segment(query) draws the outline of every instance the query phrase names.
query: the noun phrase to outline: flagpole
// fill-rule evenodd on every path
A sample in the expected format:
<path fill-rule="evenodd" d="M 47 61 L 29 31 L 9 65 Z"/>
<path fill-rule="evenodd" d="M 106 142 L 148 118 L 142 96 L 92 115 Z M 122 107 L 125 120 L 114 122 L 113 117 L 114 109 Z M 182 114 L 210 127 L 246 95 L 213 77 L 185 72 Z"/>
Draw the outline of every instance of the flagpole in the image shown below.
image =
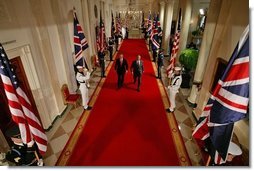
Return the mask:
<path fill-rule="evenodd" d="M 211 160 L 211 157 L 210 154 L 208 158 L 205 166 L 209 166 L 209 164 Z"/>

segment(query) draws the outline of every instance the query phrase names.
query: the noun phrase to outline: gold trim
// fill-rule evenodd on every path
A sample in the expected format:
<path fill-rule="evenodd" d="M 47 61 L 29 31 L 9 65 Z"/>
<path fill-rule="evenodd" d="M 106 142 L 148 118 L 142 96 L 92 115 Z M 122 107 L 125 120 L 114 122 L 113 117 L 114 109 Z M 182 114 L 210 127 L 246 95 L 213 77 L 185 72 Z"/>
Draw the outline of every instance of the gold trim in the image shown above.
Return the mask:
<path fill-rule="evenodd" d="M 191 166 L 190 160 L 188 155 L 184 144 L 183 143 L 182 136 L 178 128 L 178 125 L 174 116 L 173 113 L 169 113 L 169 114 L 165 111 L 168 121 L 172 136 L 175 146 L 177 153 L 180 166 Z M 160 91 L 161 96 L 164 106 L 165 109 L 168 108 L 168 107 L 170 103 L 168 98 L 167 93 L 162 83 L 159 79 L 157 79 L 157 83 Z M 157 72 L 156 64 L 152 62 L 152 64 L 154 71 L 156 77 L 156 70 Z M 151 61 L 152 59 L 152 55 L 150 51 L 148 51 L 150 56 Z M 147 47 L 148 49 L 148 46 Z"/>

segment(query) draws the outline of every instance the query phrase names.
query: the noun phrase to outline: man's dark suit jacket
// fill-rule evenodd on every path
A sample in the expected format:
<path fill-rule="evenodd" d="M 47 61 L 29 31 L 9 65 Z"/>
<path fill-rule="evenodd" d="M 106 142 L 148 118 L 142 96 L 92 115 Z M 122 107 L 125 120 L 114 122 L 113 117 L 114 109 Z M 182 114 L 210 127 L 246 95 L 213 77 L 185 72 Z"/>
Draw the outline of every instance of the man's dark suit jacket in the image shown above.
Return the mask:
<path fill-rule="evenodd" d="M 141 76 L 144 71 L 144 67 L 143 62 L 144 61 L 140 60 L 140 65 L 138 65 L 137 60 L 136 60 L 132 62 L 132 66 L 131 67 L 134 75 L 139 76 Z"/>
<path fill-rule="evenodd" d="M 128 69 L 128 64 L 126 59 L 123 59 L 122 64 L 121 66 L 120 58 L 119 57 L 116 61 L 115 66 L 115 70 L 116 70 L 118 74 L 124 74 Z"/>

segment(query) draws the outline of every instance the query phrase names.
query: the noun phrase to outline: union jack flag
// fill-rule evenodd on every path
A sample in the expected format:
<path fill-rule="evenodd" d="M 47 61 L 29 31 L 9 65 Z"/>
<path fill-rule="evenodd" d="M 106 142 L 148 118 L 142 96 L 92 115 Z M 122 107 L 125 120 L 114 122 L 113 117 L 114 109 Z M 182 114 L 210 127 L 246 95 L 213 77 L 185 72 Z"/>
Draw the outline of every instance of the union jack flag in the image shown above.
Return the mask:
<path fill-rule="evenodd" d="M 159 49 L 160 47 L 159 41 L 158 38 L 159 40 L 158 33 L 158 29 L 157 20 L 155 16 L 154 18 L 152 30 L 151 37 L 150 37 L 152 44 L 152 49 L 155 50 Z"/>
<path fill-rule="evenodd" d="M 80 24 L 79 23 L 76 13 L 75 9 L 73 9 L 74 23 L 74 48 L 75 52 L 74 61 L 75 65 L 84 66 L 88 69 L 87 63 L 86 62 L 82 54 L 82 52 L 86 50 L 88 47 L 88 43 L 85 37 L 84 33 Z"/>
<path fill-rule="evenodd" d="M 31 104 L 26 94 L 22 89 L 19 84 L 18 79 L 9 61 L 4 49 L 0 43 L 0 73 L 8 103 L 11 115 L 12 115 L 12 119 L 16 122 L 19 127 L 20 132 L 22 141 L 25 144 L 31 144 L 34 142 L 37 144 L 39 151 L 42 156 L 46 152 L 47 148 L 47 137 L 41 124 L 34 112 L 33 106 Z"/>
<path fill-rule="evenodd" d="M 228 149 L 232 136 L 233 127 L 235 122 L 245 118 L 248 112 L 249 98 L 249 27 L 247 27 L 236 47 L 229 61 L 226 69 L 222 77 L 218 82 L 202 114 L 199 119 L 198 124 L 196 128 L 193 133 L 193 137 L 200 140 L 204 140 L 210 138 L 211 141 L 210 154 L 215 164 L 220 164 L 225 163 L 228 153 Z"/>
<path fill-rule="evenodd" d="M 172 76 L 173 70 L 175 66 L 176 58 L 179 48 L 180 37 L 181 23 L 181 18 L 182 20 L 181 13 L 181 8 L 180 8 L 178 21 L 178 25 L 175 35 L 174 34 L 173 46 L 171 51 L 171 55 L 169 65 L 167 68 L 167 76 L 170 77 Z"/>
<path fill-rule="evenodd" d="M 147 31 L 147 36 L 149 36 L 149 38 L 152 32 L 152 26 L 153 28 L 151 17 L 151 12 L 149 12 L 148 20 Z"/>

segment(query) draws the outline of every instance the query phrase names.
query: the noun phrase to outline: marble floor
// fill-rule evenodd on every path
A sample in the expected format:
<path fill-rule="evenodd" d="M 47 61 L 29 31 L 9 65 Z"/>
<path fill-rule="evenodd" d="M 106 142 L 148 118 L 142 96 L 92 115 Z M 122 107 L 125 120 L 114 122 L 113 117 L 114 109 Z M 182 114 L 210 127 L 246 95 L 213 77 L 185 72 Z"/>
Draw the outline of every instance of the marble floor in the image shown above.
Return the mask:
<path fill-rule="evenodd" d="M 64 112 L 61 117 L 58 118 L 51 129 L 46 132 L 49 142 L 47 151 L 44 157 L 44 162 L 46 166 L 54 166 L 57 160 L 65 146 L 81 115 L 83 111 L 83 107 L 81 106 L 75 108 L 71 105 L 69 105 Z M 189 89 L 181 89 L 176 98 L 176 105 L 177 103 L 176 109 L 174 113 L 176 120 L 177 120 L 179 129 L 181 133 L 190 159 L 193 166 L 198 166 L 203 165 L 203 160 L 202 162 L 201 154 L 196 144 L 195 140 L 191 138 L 193 128 L 195 124 L 195 120 L 192 115 L 192 108 L 189 107 L 186 101 L 189 93 Z M 101 79 L 100 74 L 100 68 L 97 68 L 92 74 L 90 82 L 89 98 L 91 96 Z M 165 75 L 166 67 L 163 67 L 163 73 L 162 82 L 166 87 L 168 81 Z M 164 66 L 168 66 L 168 58 L 164 58 Z M 110 63 L 109 58 L 106 62 L 106 66 Z"/>

